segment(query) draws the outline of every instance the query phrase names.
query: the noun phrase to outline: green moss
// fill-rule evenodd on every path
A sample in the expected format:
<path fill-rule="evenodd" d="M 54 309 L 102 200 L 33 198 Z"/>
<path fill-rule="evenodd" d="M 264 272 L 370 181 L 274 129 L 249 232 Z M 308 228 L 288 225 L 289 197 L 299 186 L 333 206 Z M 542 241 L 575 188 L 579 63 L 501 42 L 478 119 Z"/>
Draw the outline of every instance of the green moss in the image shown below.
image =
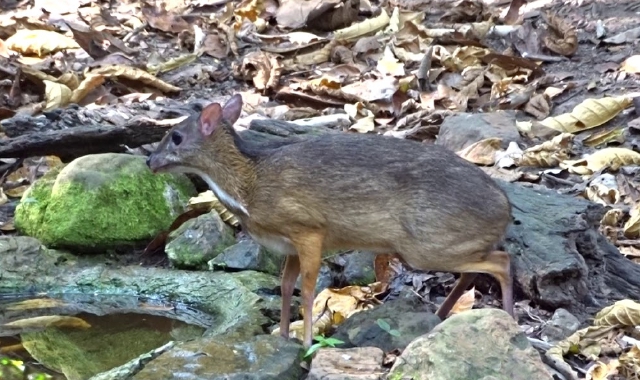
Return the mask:
<path fill-rule="evenodd" d="M 168 174 L 154 175 L 144 166 L 144 159 L 126 155 L 111 155 L 101 160 L 93 159 L 86 163 L 70 164 L 57 175 L 51 174 L 40 179 L 26 192 L 16 210 L 15 219 L 16 227 L 21 233 L 39 238 L 43 243 L 52 247 L 61 247 L 90 249 L 94 248 L 105 249 L 149 239 L 168 227 L 181 211 L 189 196 L 196 192 L 187 178 Z M 110 169 L 104 166 L 111 163 Z"/>

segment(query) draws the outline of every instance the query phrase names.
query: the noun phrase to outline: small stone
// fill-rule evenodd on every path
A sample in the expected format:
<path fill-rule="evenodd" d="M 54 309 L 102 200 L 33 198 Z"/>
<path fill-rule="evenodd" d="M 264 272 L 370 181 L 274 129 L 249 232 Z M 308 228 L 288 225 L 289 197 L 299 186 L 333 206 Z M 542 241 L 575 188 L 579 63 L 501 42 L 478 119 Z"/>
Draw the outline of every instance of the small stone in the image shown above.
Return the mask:
<path fill-rule="evenodd" d="M 564 308 L 559 308 L 554 313 L 550 321 L 543 327 L 541 335 L 544 340 L 551 343 L 556 343 L 566 338 L 578 330 L 580 326 L 580 320 Z"/>
<path fill-rule="evenodd" d="M 313 360 L 312 365 L 307 380 L 379 380 L 385 372 L 382 366 L 382 362 L 384 354 L 379 348 L 373 347 L 343 348 L 323 348 L 319 350 Z"/>
<path fill-rule="evenodd" d="M 506 149 L 509 143 L 513 141 L 518 142 L 522 140 L 519 132 L 515 126 L 515 112 L 511 111 L 499 111 L 497 112 L 477 114 L 462 113 L 445 118 L 440 129 L 436 144 L 444 146 L 453 151 L 459 151 L 479 141 L 489 138 L 497 137 L 502 139 L 502 148 Z"/>
<path fill-rule="evenodd" d="M 342 348 L 371 346 L 380 348 L 385 352 L 389 352 L 395 349 L 403 349 L 414 339 L 427 333 L 440 323 L 440 319 L 429 311 L 428 306 L 414 296 L 413 298 L 406 298 L 394 299 L 372 309 L 359 312 L 353 315 L 340 325 L 332 337 L 344 341 Z M 379 325 L 385 322 L 389 325 L 390 331 L 383 330 Z"/>
<path fill-rule="evenodd" d="M 214 258 L 208 262 L 210 270 L 221 268 L 222 269 L 228 268 L 238 270 L 254 270 L 275 275 L 279 275 L 284 259 L 284 255 L 269 252 L 266 249 L 250 239 L 245 239 L 227 248 Z"/>
<path fill-rule="evenodd" d="M 232 229 L 222 221 L 219 215 L 214 212 L 210 212 L 193 219 L 189 220 L 183 224 L 177 229 L 169 234 L 169 241 L 166 245 L 165 250 L 172 265 L 177 268 L 197 268 L 202 266 L 222 252 L 234 242 L 234 238 Z"/>

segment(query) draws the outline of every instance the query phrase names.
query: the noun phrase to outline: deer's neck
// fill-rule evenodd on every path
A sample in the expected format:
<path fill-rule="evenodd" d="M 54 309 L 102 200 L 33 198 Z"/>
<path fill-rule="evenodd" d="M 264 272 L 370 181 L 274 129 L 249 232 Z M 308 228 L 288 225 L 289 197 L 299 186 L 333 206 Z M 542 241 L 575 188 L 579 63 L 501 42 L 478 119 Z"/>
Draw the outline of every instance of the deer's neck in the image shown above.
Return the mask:
<path fill-rule="evenodd" d="M 212 168 L 197 173 L 206 183 L 223 205 L 236 215 L 248 217 L 250 212 L 248 205 L 256 179 L 256 175 L 255 162 L 241 153 L 240 149 L 236 145 L 234 141 L 234 136 L 225 134 L 216 138 L 217 146 L 212 154 L 216 157 Z"/>

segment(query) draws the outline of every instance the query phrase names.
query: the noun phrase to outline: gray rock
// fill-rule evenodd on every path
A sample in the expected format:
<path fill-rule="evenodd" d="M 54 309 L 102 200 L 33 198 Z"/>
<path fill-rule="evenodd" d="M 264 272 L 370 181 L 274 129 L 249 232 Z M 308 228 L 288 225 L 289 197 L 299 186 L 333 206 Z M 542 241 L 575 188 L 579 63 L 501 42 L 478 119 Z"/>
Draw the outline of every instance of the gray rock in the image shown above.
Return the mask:
<path fill-rule="evenodd" d="M 315 354 L 307 380 L 377 380 L 382 378 L 382 376 L 386 371 L 382 368 L 382 364 L 384 353 L 379 348 L 373 347 L 360 347 L 347 349 L 337 348 L 322 348 Z"/>
<path fill-rule="evenodd" d="M 388 353 L 396 348 L 403 349 L 417 337 L 425 334 L 432 330 L 441 321 L 438 317 L 428 311 L 428 307 L 416 298 L 403 298 L 389 301 L 373 309 L 360 312 L 353 315 L 338 327 L 333 337 L 346 342 L 341 348 L 358 347 L 377 347 Z M 397 334 L 393 335 L 381 328 L 379 323 L 388 323 L 391 330 L 397 330 Z"/>
<path fill-rule="evenodd" d="M 344 285 L 360 285 L 362 286 L 371 284 L 376 280 L 375 276 L 374 265 L 375 254 L 368 251 L 354 251 L 338 255 L 330 260 L 342 268 L 339 282 Z"/>
<path fill-rule="evenodd" d="M 59 171 L 53 170 L 35 182 L 24 194 L 15 212 L 15 226 L 20 233 L 38 238 L 47 246 L 66 248 L 86 252 L 103 252 L 109 249 L 140 244 L 152 239 L 159 232 L 169 227 L 173 220 L 182 212 L 189 197 L 195 194 L 195 188 L 186 176 L 170 174 L 154 175 L 146 166 L 144 157 L 125 154 L 108 153 L 84 156 L 73 161 Z"/>
<path fill-rule="evenodd" d="M 581 324 L 578 318 L 565 309 L 561 308 L 555 311 L 551 319 L 543 328 L 541 334 L 543 339 L 551 343 L 556 343 L 564 339 L 578 330 Z"/>
<path fill-rule="evenodd" d="M 132 379 L 141 380 L 173 379 L 180 380 L 204 380 L 298 380 L 302 370 L 300 364 L 304 347 L 292 341 L 269 335 L 259 335 L 246 340 L 226 337 L 204 338 L 189 342 L 179 344 L 170 350 L 146 365 L 144 369 L 136 374 Z"/>
<path fill-rule="evenodd" d="M 254 271 L 246 271 L 235 273 L 219 272 L 185 271 L 142 267 L 135 265 L 114 268 L 104 264 L 101 259 L 90 256 L 74 256 L 44 248 L 31 238 L 17 238 L 2 236 L 0 242 L 0 292 L 10 294 L 25 291 L 59 293 L 105 295 L 132 295 L 165 298 L 178 302 L 196 304 L 198 309 L 212 316 L 215 322 L 207 329 L 206 336 L 231 335 L 239 337 L 250 337 L 264 332 L 263 327 L 278 322 L 262 314 L 279 315 L 280 299 L 275 293 L 280 281 L 277 277 Z"/>
<path fill-rule="evenodd" d="M 285 258 L 284 256 L 276 253 L 271 253 L 251 239 L 245 239 L 227 248 L 214 258 L 208 262 L 209 269 L 213 270 L 219 268 L 227 268 L 239 270 L 255 270 L 275 275 L 279 275 Z"/>
<path fill-rule="evenodd" d="M 235 242 L 233 231 L 229 226 L 225 224 L 217 213 L 213 212 L 209 212 L 187 221 L 174 231 L 169 234 L 165 250 L 172 265 L 177 268 L 198 268 L 205 265 L 208 261 L 215 257 Z"/>
<path fill-rule="evenodd" d="M 504 311 L 497 309 L 479 309 L 465 312 L 451 316 L 427 334 L 416 339 L 407 346 L 400 357 L 396 360 L 389 374 L 390 379 L 407 377 L 416 380 L 464 380 L 492 378 L 496 380 L 551 380 L 552 377 L 542 362 L 538 353 L 529 343 L 525 334 L 521 332 L 514 320 Z"/>
<path fill-rule="evenodd" d="M 495 137 L 502 138 L 502 147 L 505 149 L 511 141 L 521 142 L 521 137 L 516 127 L 515 111 L 499 111 L 490 113 L 480 114 L 461 113 L 445 118 L 440 128 L 436 144 L 442 145 L 455 152 L 483 139 Z"/>

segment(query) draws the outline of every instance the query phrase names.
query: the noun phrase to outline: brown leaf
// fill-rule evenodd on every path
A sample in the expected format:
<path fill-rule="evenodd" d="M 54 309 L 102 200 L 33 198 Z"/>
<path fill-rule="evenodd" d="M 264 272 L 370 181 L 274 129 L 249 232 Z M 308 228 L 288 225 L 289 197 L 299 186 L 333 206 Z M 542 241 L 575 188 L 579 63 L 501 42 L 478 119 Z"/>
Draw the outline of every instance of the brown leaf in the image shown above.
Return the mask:
<path fill-rule="evenodd" d="M 168 32 L 176 34 L 192 29 L 189 23 L 187 22 L 181 17 L 179 15 L 167 12 L 164 7 L 160 8 L 150 6 L 146 4 L 141 9 L 142 13 L 151 27 L 158 29 L 164 32 Z"/>
<path fill-rule="evenodd" d="M 475 301 L 475 287 L 472 288 L 463 293 L 461 297 L 455 303 L 448 315 L 452 315 L 461 313 L 472 309 L 474 305 Z"/>
<path fill-rule="evenodd" d="M 542 94 L 536 94 L 528 101 L 523 110 L 537 118 L 535 119 L 541 120 L 549 116 L 550 112 L 550 105 L 546 97 Z"/>
<path fill-rule="evenodd" d="M 547 21 L 550 28 L 554 33 L 553 35 L 548 35 L 544 38 L 544 42 L 547 48 L 556 53 L 566 56 L 572 56 L 577 51 L 578 43 L 577 31 L 573 26 L 566 22 L 558 16 L 549 14 L 547 14 Z"/>
<path fill-rule="evenodd" d="M 106 78 L 122 77 L 135 82 L 140 82 L 146 85 L 154 87 L 164 92 L 176 92 L 181 91 L 181 88 L 177 87 L 165 82 L 149 73 L 138 68 L 118 65 L 112 65 L 114 66 L 97 67 L 88 72 L 95 75 L 99 74 Z"/>

